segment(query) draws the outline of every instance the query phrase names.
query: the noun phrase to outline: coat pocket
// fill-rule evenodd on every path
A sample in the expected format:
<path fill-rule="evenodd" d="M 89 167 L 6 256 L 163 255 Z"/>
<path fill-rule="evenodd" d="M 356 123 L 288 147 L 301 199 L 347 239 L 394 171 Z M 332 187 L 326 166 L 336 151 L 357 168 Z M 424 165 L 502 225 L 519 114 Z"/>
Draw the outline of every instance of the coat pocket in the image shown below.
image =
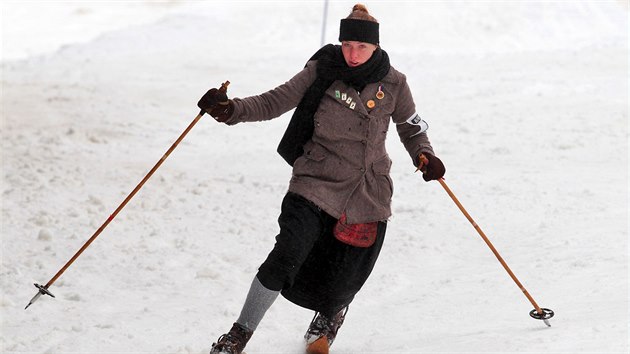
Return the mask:
<path fill-rule="evenodd" d="M 328 166 L 330 164 L 329 160 L 330 154 L 326 149 L 319 145 L 309 142 L 305 147 L 303 155 L 296 160 L 293 167 L 293 177 L 297 179 L 306 178 L 312 178 L 320 180 L 322 179 L 327 180 L 331 178 L 331 172 Z"/>
<path fill-rule="evenodd" d="M 392 163 L 391 159 L 387 156 L 386 156 L 372 163 L 372 169 L 374 173 L 378 190 L 378 199 L 383 203 L 389 204 L 393 195 L 393 183 L 390 176 L 390 172 Z"/>
<path fill-rule="evenodd" d="M 312 145 L 306 149 L 303 155 L 306 159 L 319 162 L 325 159 L 326 157 L 326 153 L 323 148 L 317 145 Z"/>

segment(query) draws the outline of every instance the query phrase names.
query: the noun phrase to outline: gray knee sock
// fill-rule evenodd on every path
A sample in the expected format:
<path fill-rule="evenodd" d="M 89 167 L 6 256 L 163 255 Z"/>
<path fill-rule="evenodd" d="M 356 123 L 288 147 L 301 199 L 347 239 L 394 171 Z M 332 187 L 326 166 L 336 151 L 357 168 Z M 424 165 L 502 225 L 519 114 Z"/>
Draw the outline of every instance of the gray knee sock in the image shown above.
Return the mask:
<path fill-rule="evenodd" d="M 255 277 L 252 283 L 244 305 L 237 322 L 242 325 L 253 331 L 255 330 L 267 311 L 275 301 L 280 292 L 280 291 L 269 290 L 261 284 L 257 277 Z"/>

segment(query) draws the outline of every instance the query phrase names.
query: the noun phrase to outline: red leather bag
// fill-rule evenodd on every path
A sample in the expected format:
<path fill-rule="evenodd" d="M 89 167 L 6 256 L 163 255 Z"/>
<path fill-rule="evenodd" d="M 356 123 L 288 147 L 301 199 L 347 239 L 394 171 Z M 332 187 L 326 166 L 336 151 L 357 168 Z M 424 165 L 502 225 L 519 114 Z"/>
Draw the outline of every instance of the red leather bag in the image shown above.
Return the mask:
<path fill-rule="evenodd" d="M 366 248 L 371 246 L 375 243 L 377 234 L 378 222 L 374 222 L 357 224 L 346 224 L 347 218 L 345 212 L 344 212 L 336 224 L 333 231 L 335 238 L 342 242 L 352 246 Z"/>

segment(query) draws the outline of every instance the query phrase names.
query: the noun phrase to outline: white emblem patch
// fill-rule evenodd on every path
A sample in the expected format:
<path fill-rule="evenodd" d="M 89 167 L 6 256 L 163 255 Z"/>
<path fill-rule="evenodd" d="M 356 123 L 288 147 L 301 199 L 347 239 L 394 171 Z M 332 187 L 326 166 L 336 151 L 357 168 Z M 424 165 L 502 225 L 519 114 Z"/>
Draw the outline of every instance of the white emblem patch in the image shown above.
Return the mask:
<path fill-rule="evenodd" d="M 428 123 L 421 118 L 417 113 L 413 114 L 410 118 L 406 120 L 406 123 L 417 126 L 421 129 L 420 130 L 412 136 L 414 136 L 424 132 L 428 130 Z"/>

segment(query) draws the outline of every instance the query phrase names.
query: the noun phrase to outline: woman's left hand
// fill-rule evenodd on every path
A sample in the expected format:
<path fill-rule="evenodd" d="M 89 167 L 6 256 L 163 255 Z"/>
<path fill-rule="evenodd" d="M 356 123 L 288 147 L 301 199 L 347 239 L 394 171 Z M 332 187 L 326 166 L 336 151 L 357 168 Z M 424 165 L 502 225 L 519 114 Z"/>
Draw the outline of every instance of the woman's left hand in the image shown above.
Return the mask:
<path fill-rule="evenodd" d="M 440 159 L 433 155 L 425 152 L 419 155 L 419 163 L 418 168 L 423 174 L 423 179 L 428 182 L 432 180 L 437 180 L 443 177 L 446 170 L 444 165 Z"/>

